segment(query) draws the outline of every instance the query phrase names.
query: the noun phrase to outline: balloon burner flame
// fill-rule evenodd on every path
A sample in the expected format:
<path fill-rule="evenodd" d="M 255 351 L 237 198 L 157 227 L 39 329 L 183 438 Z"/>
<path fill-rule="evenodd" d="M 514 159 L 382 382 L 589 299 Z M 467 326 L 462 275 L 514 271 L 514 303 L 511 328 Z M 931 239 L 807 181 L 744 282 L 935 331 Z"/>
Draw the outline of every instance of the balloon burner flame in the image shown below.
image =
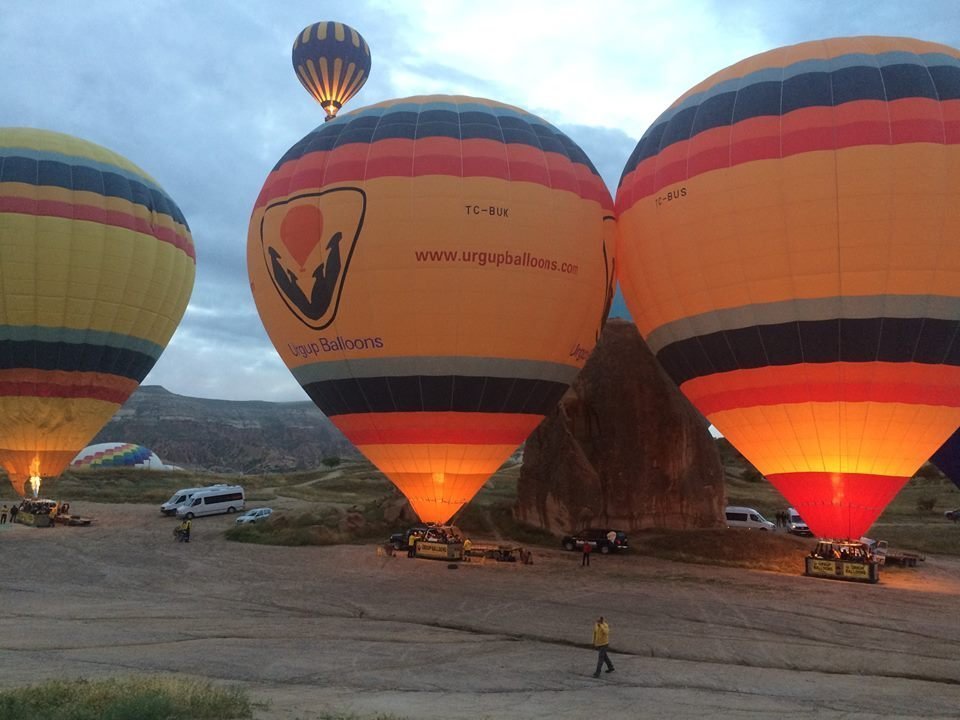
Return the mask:
<path fill-rule="evenodd" d="M 29 480 L 29 484 L 33 497 L 38 498 L 41 485 L 41 477 L 35 474 L 30 476 Z"/>

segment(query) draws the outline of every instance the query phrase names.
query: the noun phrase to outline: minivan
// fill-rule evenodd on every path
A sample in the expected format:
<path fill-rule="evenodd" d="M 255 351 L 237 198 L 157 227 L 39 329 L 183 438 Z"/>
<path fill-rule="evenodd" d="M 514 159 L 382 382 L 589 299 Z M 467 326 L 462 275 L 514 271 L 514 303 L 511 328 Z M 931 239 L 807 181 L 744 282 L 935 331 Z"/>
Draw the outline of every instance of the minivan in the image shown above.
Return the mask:
<path fill-rule="evenodd" d="M 171 516 L 176 514 L 178 507 L 182 505 L 192 498 L 192 495 L 206 488 L 186 488 L 176 491 L 170 499 L 160 505 L 160 510 L 163 515 Z"/>
<path fill-rule="evenodd" d="M 242 486 L 223 486 L 207 488 L 194 494 L 190 500 L 177 509 L 177 517 L 189 519 L 200 516 L 224 513 L 234 513 L 245 509 L 245 494 Z"/>
<path fill-rule="evenodd" d="M 748 507 L 732 506 L 728 506 L 725 510 L 726 521 L 728 528 L 740 528 L 757 529 L 765 531 L 771 531 L 775 529 L 775 525 L 771 522 L 767 521 L 757 510 Z"/>
<path fill-rule="evenodd" d="M 812 532 L 794 508 L 791 507 L 786 510 L 787 520 L 787 531 L 792 534 L 806 536 L 813 536 Z"/>
<path fill-rule="evenodd" d="M 210 486 L 181 489 L 175 492 L 171 498 L 160 506 L 160 510 L 163 515 L 171 516 L 176 515 L 178 508 L 192 499 L 193 495 L 199 492 L 220 487 L 226 487 L 225 483 Z"/>

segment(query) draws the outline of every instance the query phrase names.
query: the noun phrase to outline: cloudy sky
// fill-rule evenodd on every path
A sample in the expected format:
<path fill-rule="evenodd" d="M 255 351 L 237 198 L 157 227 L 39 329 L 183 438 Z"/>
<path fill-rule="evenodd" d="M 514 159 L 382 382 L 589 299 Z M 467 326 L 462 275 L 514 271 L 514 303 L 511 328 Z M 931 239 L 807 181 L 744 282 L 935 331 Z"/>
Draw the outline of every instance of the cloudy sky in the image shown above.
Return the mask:
<path fill-rule="evenodd" d="M 155 177 L 179 205 L 190 223 L 197 249 L 198 272 L 192 300 L 179 330 L 146 381 L 185 395 L 234 399 L 298 400 L 306 397 L 280 360 L 264 332 L 249 291 L 245 261 L 247 225 L 254 200 L 271 167 L 289 147 L 322 121 L 322 111 L 301 87 L 292 70 L 290 52 L 294 37 L 305 26 L 319 20 L 340 20 L 359 30 L 373 49 L 372 78 L 347 108 L 415 94 L 444 93 L 484 96 L 523 107 L 559 126 L 585 149 L 613 191 L 625 160 L 648 125 L 680 94 L 709 75 L 745 57 L 785 44 L 833 36 L 867 34 L 908 35 L 960 47 L 960 3 L 955 0 L 703 0 L 481 1 L 300 0 L 232 2 L 217 0 L 47 0 L 10 3 L 0 15 L 0 63 L 2 83 L 0 126 L 31 126 L 73 134 L 120 152 Z"/>

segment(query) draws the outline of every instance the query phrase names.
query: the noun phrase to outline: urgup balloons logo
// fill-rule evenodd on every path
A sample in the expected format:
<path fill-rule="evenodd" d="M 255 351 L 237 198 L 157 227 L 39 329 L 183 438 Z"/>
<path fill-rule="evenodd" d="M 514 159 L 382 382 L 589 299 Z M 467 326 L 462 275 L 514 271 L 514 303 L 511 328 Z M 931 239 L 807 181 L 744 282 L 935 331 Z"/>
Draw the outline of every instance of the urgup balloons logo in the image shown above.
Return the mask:
<path fill-rule="evenodd" d="M 263 259 L 275 288 L 290 311 L 309 328 L 319 330 L 326 328 L 333 322 L 339 306 L 350 262 L 362 229 L 366 206 L 366 195 L 362 189 L 351 187 L 343 187 L 319 192 L 304 193 L 270 205 L 265 209 L 260 225 L 260 237 Z"/>

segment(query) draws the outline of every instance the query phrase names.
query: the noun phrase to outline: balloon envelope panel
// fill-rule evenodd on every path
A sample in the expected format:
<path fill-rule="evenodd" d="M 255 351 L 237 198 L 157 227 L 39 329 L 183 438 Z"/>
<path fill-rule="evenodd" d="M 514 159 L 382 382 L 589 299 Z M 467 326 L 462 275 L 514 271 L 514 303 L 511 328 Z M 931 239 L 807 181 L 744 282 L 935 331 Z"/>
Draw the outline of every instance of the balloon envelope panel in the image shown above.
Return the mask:
<path fill-rule="evenodd" d="M 571 140 L 544 121 L 517 108 L 474 97 L 430 96 L 391 101 L 349 113 L 311 132 L 284 156 L 267 179 L 252 215 L 248 244 L 248 268 L 257 308 L 278 351 L 306 392 L 358 448 L 400 487 L 424 521 L 445 521 L 470 498 L 556 404 L 594 346 L 613 294 L 615 230 L 610 196 L 589 160 Z"/>
<path fill-rule="evenodd" d="M 779 49 L 750 58 L 711 77 L 681 97 L 646 131 L 624 169 L 616 199 L 622 244 L 620 282 L 635 321 L 665 369 L 710 421 L 774 483 L 820 536 L 856 537 L 865 532 L 906 480 L 960 424 L 960 178 L 960 58 L 953 48 L 904 38 L 859 37 L 818 41 Z"/>
<path fill-rule="evenodd" d="M 369 76 L 371 65 L 370 47 L 356 30 L 342 23 L 334 22 L 318 22 L 303 29 L 296 39 L 292 51 L 293 66 L 302 85 L 321 105 L 330 116 L 336 115 L 340 108 L 360 90 Z"/>
<path fill-rule="evenodd" d="M 193 284 L 195 261 L 193 241 L 182 213 L 151 177 L 117 154 L 88 142 L 54 132 L 4 127 L 0 131 L 0 460 L 19 493 L 30 475 L 51 476 L 59 474 L 114 413 L 153 366 L 183 315 Z"/>

